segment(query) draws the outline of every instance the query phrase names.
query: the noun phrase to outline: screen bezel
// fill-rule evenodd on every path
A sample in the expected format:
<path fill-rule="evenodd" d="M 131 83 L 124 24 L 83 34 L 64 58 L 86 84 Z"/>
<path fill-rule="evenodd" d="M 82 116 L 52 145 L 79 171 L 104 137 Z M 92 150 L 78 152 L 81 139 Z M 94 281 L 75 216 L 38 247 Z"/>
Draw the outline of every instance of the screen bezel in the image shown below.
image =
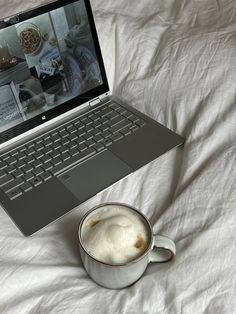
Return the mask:
<path fill-rule="evenodd" d="M 19 124 L 0 133 L 0 144 L 1 144 L 33 128 L 43 124 L 58 116 L 84 104 L 84 103 L 88 102 L 102 94 L 109 92 L 109 88 L 99 42 L 95 24 L 91 7 L 89 0 L 83 0 L 85 4 L 86 9 L 91 30 L 91 32 L 95 49 L 97 55 L 97 59 L 99 64 L 103 83 L 99 86 L 80 95 L 60 105 Z M 58 1 L 42 6 L 33 9 L 19 14 L 15 16 L 0 21 L 0 29 L 4 29 L 11 26 L 37 16 L 70 4 L 77 2 L 82 0 L 58 0 Z"/>

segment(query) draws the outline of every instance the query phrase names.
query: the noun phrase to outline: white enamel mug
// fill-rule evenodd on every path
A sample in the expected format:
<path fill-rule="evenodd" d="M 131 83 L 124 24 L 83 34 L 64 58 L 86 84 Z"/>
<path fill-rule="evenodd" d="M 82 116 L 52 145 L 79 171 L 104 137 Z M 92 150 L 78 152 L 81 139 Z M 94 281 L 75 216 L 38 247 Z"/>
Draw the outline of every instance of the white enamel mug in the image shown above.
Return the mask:
<path fill-rule="evenodd" d="M 146 216 L 136 209 L 126 204 L 118 203 L 106 203 L 95 207 L 88 212 L 82 219 L 80 222 L 78 232 L 79 243 L 81 259 L 85 269 L 90 277 L 98 284 L 104 287 L 114 289 L 120 289 L 129 286 L 138 280 L 142 275 L 150 262 L 157 262 L 161 263 L 170 261 L 176 256 L 176 247 L 174 242 L 166 236 L 160 235 L 154 235 L 151 225 Z M 109 264 L 98 260 L 87 251 L 82 240 L 82 229 L 88 219 L 94 214 L 101 210 L 106 206 L 118 206 L 116 205 L 124 207 L 138 215 L 146 227 L 148 232 L 149 243 L 146 249 L 141 256 L 129 262 L 121 264 Z"/>

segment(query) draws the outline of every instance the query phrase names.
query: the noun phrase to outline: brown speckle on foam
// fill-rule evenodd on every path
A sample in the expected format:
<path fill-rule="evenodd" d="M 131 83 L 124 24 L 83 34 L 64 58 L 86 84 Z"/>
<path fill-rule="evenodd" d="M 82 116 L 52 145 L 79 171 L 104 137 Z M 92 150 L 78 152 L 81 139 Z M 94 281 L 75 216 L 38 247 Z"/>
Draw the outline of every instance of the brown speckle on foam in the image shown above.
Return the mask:
<path fill-rule="evenodd" d="M 96 226 L 100 221 L 101 220 L 92 220 L 87 223 L 89 223 L 89 227 L 92 228 Z"/>
<path fill-rule="evenodd" d="M 139 236 L 138 234 L 137 239 L 137 240 L 135 244 L 134 243 L 135 248 L 140 249 L 138 250 L 143 251 L 145 250 L 147 246 L 147 243 L 140 234 Z"/>

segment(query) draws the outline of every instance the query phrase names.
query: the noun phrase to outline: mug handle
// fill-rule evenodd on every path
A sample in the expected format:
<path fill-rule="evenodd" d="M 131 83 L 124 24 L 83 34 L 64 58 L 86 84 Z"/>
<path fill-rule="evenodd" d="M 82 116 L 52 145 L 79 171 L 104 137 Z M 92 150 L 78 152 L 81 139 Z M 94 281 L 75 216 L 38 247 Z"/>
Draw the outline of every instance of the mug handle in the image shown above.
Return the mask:
<path fill-rule="evenodd" d="M 165 236 L 159 235 L 154 235 L 154 246 L 150 254 L 149 258 L 149 262 L 157 262 L 161 263 L 170 261 L 171 260 L 175 257 L 176 253 L 176 247 L 174 242 L 169 238 Z"/>

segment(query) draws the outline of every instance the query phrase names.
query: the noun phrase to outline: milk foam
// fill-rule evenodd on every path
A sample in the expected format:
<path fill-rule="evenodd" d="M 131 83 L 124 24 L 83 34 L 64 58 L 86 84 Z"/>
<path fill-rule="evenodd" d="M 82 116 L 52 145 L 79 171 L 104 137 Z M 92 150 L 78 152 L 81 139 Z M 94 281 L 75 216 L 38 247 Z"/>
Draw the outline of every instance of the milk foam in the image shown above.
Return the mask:
<path fill-rule="evenodd" d="M 133 260 L 141 255 L 146 249 L 148 245 L 148 233 L 144 223 L 139 216 L 124 206 L 118 205 L 107 205 L 97 210 L 85 220 L 82 230 L 82 239 L 84 246 L 89 253 L 97 259 L 105 263 L 114 264 L 126 263 Z"/>

